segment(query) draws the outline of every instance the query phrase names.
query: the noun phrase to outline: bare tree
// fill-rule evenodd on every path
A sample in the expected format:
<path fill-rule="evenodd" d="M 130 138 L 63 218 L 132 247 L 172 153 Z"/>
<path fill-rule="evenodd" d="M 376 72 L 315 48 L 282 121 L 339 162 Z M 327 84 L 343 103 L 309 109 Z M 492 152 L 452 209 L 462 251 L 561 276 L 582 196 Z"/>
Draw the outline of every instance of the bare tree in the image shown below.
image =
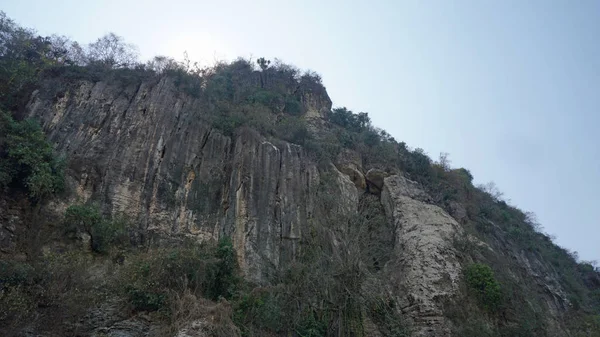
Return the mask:
<path fill-rule="evenodd" d="M 177 61 L 172 58 L 165 56 L 156 56 L 151 60 L 147 62 L 147 67 L 157 73 L 161 74 L 165 72 L 170 70 L 174 70 L 180 67 Z"/>
<path fill-rule="evenodd" d="M 536 214 L 532 212 L 525 212 L 525 222 L 531 226 L 536 232 L 542 233 L 543 231 L 543 227 L 540 222 L 539 222 Z"/>
<path fill-rule="evenodd" d="M 125 43 L 123 38 L 113 33 L 110 33 L 100 38 L 95 42 L 88 45 L 87 50 L 87 56 L 89 63 L 97 63 L 112 68 L 121 68 L 133 66 L 137 63 L 137 58 L 138 54 L 137 49 L 134 45 Z"/>
<path fill-rule="evenodd" d="M 449 153 L 445 152 L 441 152 L 439 156 L 439 159 L 437 163 L 443 170 L 447 172 L 451 170 L 451 162 L 449 158 Z"/>
<path fill-rule="evenodd" d="M 503 194 L 497 187 L 495 183 L 493 182 L 487 182 L 489 183 L 477 185 L 477 188 L 490 195 L 495 201 L 499 201 L 502 200 Z"/>

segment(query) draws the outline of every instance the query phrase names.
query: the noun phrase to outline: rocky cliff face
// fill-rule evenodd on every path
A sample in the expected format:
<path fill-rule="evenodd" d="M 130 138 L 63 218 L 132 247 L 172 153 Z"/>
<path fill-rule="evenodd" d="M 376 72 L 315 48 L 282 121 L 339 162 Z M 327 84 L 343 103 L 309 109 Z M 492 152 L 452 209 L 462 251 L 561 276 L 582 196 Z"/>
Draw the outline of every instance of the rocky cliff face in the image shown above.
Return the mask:
<path fill-rule="evenodd" d="M 455 238 L 464 236 L 462 225 L 434 202 L 421 186 L 399 174 L 392 175 L 380 169 L 363 167 L 359 154 L 345 151 L 327 169 L 317 165 L 300 145 L 268 139 L 249 128 L 240 128 L 231 137 L 212 127 L 207 118 L 206 106 L 198 99 L 182 93 L 170 78 L 127 85 L 117 83 L 80 81 L 59 92 L 45 86 L 34 92 L 25 110 L 25 116 L 38 119 L 57 150 L 68 157 L 67 182 L 72 193 L 53 207 L 61 211 L 67 203 L 97 201 L 106 214 L 125 214 L 139 225 L 140 240 L 159 243 L 178 237 L 186 237 L 200 242 L 225 236 L 231 237 L 237 253 L 238 262 L 247 279 L 266 286 L 278 270 L 298 257 L 311 224 L 318 223 L 325 211 L 332 218 L 357 214 L 360 196 L 367 192 L 379 196 L 394 237 L 383 239 L 391 251 L 379 275 L 386 283 L 417 336 L 451 336 L 452 323 L 448 319 L 445 305 L 464 297 L 459 286 L 464 263 L 454 245 Z M 514 253 L 520 265 L 526 266 L 525 274 L 535 279 L 551 312 L 551 322 L 559 332 L 560 316 L 568 307 L 565 293 L 546 265 L 528 255 Z M 306 92 L 302 98 L 306 119 L 318 120 L 332 107 L 326 93 Z M 334 176 L 330 192 L 336 202 L 333 207 L 324 205 L 317 197 L 317 189 L 325 174 Z M 0 234 L 1 247 L 11 247 L 10 237 L 14 231 L 14 218 Z M 478 242 L 491 251 L 508 245 L 500 239 L 490 246 Z M 458 213 L 462 224 L 466 211 L 462 207 Z"/>
<path fill-rule="evenodd" d="M 426 193 L 419 188 L 416 183 L 398 175 L 385 178 L 382 194 L 382 201 L 387 215 L 396 228 L 396 245 L 392 262 L 386 266 L 391 276 L 392 283 L 402 309 L 411 319 L 417 336 L 442 336 L 451 334 L 449 326 L 444 317 L 443 302 L 452 298 L 458 291 L 461 274 L 461 266 L 455 250 L 452 245 L 453 238 L 461 232 L 460 225 L 451 216 L 438 206 L 428 203 L 429 198 Z"/>
<path fill-rule="evenodd" d="M 139 223 L 144 239 L 163 239 L 175 235 L 187 236 L 201 241 L 226 235 L 232 237 L 239 256 L 239 262 L 249 278 L 260 283 L 268 279 L 269 273 L 296 256 L 299 241 L 315 206 L 315 187 L 319 181 L 319 171 L 300 146 L 278 141 L 277 146 L 251 129 L 242 129 L 232 137 L 226 136 L 206 123 L 198 100 L 179 93 L 171 79 L 164 78 L 159 81 L 124 87 L 103 82 L 92 83 L 83 81 L 56 97 L 48 97 L 39 91 L 34 94 L 27 107 L 27 116 L 39 119 L 57 150 L 69 158 L 68 180 L 71 190 L 76 191 L 70 201 L 98 200 L 105 210 L 113 214 L 123 213 Z M 314 105 L 329 99 L 309 98 L 311 111 L 329 108 Z M 352 184 L 345 178 L 339 182 Z M 357 199 L 354 191 L 350 199 Z"/>

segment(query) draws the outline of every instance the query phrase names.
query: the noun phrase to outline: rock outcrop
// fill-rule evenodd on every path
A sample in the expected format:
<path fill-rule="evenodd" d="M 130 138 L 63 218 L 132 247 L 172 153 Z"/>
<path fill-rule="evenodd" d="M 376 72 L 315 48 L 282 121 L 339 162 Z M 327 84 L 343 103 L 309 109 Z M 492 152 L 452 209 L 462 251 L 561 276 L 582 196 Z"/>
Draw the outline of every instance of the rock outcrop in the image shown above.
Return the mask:
<path fill-rule="evenodd" d="M 38 118 L 57 151 L 69 159 L 66 180 L 71 194 L 64 199 L 54 200 L 47 207 L 63 215 L 66 205 L 92 200 L 98 203 L 106 214 L 124 214 L 139 226 L 140 240 L 161 243 L 186 237 L 200 242 L 225 236 L 231 237 L 237 253 L 238 263 L 249 281 L 265 286 L 280 269 L 295 260 L 302 248 L 300 243 L 312 226 L 322 221 L 351 219 L 358 214 L 359 200 L 376 202 L 376 216 L 389 222 L 371 230 L 370 246 L 386 245 L 384 257 L 374 267 L 414 329 L 415 336 L 451 336 L 451 326 L 443 305 L 457 299 L 462 269 L 453 241 L 470 219 L 465 205 L 454 201 L 445 206 L 450 214 L 436 204 L 419 184 L 400 175 L 398 167 L 388 172 L 373 167 L 365 173 L 359 153 L 345 149 L 327 169 L 313 162 L 301 146 L 287 142 L 269 140 L 250 128 L 240 128 L 232 135 L 213 128 L 206 105 L 200 99 L 181 92 L 167 76 L 160 79 L 130 84 L 81 81 L 71 83 L 63 89 L 42 88 L 33 94 L 24 112 L 25 116 Z M 547 263 L 517 250 L 499 237 L 480 244 L 496 254 L 503 250 L 524 270 L 522 274 L 537 282 L 552 316 L 549 322 L 559 330 L 560 316 L 569 306 L 566 292 L 561 288 L 556 271 L 548 268 Z M 17 234 L 23 231 L 23 218 L 19 210 L 0 201 L 0 253 L 15 253 Z M 323 93 L 306 90 L 302 98 L 304 116 L 314 128 L 324 127 L 322 117 L 331 107 L 331 100 Z M 134 336 L 146 334 L 153 327 L 138 318 L 101 324 L 114 336 Z M 208 325 L 207 321 L 197 320 L 180 331 L 181 336 L 201 335 Z M 367 330 L 377 331 L 375 322 L 366 320 Z M 324 194 L 330 198 L 326 204 L 320 198 Z M 327 191 L 321 190 L 327 180 Z"/>
<path fill-rule="evenodd" d="M 370 193 L 376 194 L 380 194 L 383 188 L 384 180 L 389 174 L 382 170 L 373 168 L 366 172 L 365 177 Z"/>
<path fill-rule="evenodd" d="M 453 297 L 457 293 L 461 274 L 461 266 L 452 244 L 452 237 L 461 230 L 459 224 L 441 208 L 426 202 L 429 198 L 415 183 L 403 177 L 395 175 L 385 178 L 381 198 L 386 214 L 396 227 L 396 245 L 393 258 L 386 267 L 388 272 L 402 311 L 410 317 L 416 336 L 450 336 L 450 328 L 444 316 L 442 302 Z"/>
<path fill-rule="evenodd" d="M 69 158 L 67 181 L 74 193 L 68 202 L 95 200 L 101 204 L 105 212 L 116 214 L 123 213 L 140 225 L 144 240 L 163 240 L 169 237 L 183 235 L 201 241 L 226 235 L 232 237 L 238 256 L 238 261 L 248 278 L 262 284 L 278 266 L 293 259 L 298 250 L 298 241 L 317 204 L 314 198 L 319 172 L 300 146 L 284 142 L 275 145 L 250 129 L 243 129 L 230 137 L 210 127 L 198 99 L 180 93 L 168 77 L 157 81 L 125 86 L 100 82 L 80 81 L 54 98 L 43 91 L 35 92 L 26 109 L 27 116 L 37 118 L 58 150 Z M 318 99 L 313 92 L 308 99 L 312 110 L 327 109 L 331 104 L 329 99 Z M 356 204 L 356 193 L 352 193 L 351 202 Z M 346 181 L 340 181 L 342 188 L 346 188 Z"/>

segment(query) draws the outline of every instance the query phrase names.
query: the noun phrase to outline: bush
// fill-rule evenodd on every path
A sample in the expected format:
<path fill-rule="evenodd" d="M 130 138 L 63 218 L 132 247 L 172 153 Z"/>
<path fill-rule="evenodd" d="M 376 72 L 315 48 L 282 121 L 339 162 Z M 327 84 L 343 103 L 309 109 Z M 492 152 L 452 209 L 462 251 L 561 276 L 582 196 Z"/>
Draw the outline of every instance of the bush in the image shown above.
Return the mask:
<path fill-rule="evenodd" d="M 36 272 L 34 268 L 29 264 L 25 263 L 21 263 L 10 261 L 0 261 L 0 289 L 7 287 L 13 286 L 24 285 L 29 285 L 35 282 L 35 278 Z"/>
<path fill-rule="evenodd" d="M 160 249 L 137 255 L 127 264 L 124 272 L 123 289 L 134 309 L 144 311 L 168 311 L 174 296 L 185 289 L 189 289 L 196 295 L 216 299 L 221 297 L 230 298 L 235 294 L 238 281 L 235 253 L 229 239 L 222 239 L 216 247 L 205 245 L 189 244 L 182 247 L 166 249 Z"/>
<path fill-rule="evenodd" d="M 472 291 L 474 291 L 480 305 L 482 305 L 486 310 L 495 311 L 500 307 L 502 300 L 502 295 L 500 286 L 495 278 L 492 270 L 488 265 L 476 263 L 468 266 L 465 272 L 467 284 Z"/>
<path fill-rule="evenodd" d="M 85 258 L 77 254 L 50 254 L 42 258 L 28 263 L 9 261 L 0 261 L 0 324 L 3 332 L 12 330 L 17 331 L 25 325 L 31 323 L 31 319 L 35 318 L 38 322 L 45 322 L 41 329 L 61 328 L 65 321 L 73 319 L 82 319 L 84 314 L 93 303 L 99 300 L 98 296 L 102 291 L 102 287 L 94 283 L 86 274 Z M 51 311 L 41 311 L 37 308 L 51 308 Z M 45 315 L 51 315 L 51 320 L 43 320 Z M 55 331 L 59 335 L 69 335 L 59 333 Z"/>
<path fill-rule="evenodd" d="M 346 129 L 350 131 L 357 132 L 361 132 L 371 128 L 371 121 L 367 113 L 363 112 L 356 114 L 344 107 L 340 108 L 336 108 L 327 113 L 326 116 L 327 120 Z"/>
<path fill-rule="evenodd" d="M 249 293 L 242 296 L 237 301 L 234 310 L 233 318 L 234 322 L 241 330 L 243 336 L 252 336 L 257 335 L 266 330 L 278 333 L 284 331 L 285 326 L 284 323 L 287 318 L 283 317 L 284 313 L 281 306 L 281 300 L 277 295 L 276 291 L 270 291 L 266 289 Z"/>
<path fill-rule="evenodd" d="M 310 336 L 365 336 L 364 315 L 369 315 L 377 325 L 382 336 L 407 337 L 407 331 L 404 327 L 399 312 L 388 298 L 382 296 L 387 290 L 372 277 L 371 270 L 376 273 L 376 268 L 371 268 L 375 262 L 384 263 L 387 252 L 383 252 L 381 248 L 373 247 L 369 231 L 384 225 L 383 211 L 376 197 L 370 195 L 362 204 L 361 213 L 342 216 L 330 210 L 335 208 L 336 177 L 332 175 L 323 175 L 317 193 L 319 209 L 327 210 L 314 215 L 320 220 L 310 227 L 302 240 L 302 249 L 299 256 L 276 275 L 272 281 L 273 286 L 256 288 L 247 294 L 236 298 L 234 321 L 246 336 L 285 335 Z"/>
<path fill-rule="evenodd" d="M 66 210 L 64 219 L 69 231 L 84 230 L 91 238 L 91 247 L 94 252 L 101 253 L 107 253 L 110 247 L 120 244 L 125 244 L 128 240 L 127 230 L 128 224 L 124 218 L 112 219 L 107 219 L 103 218 L 98 207 L 94 205 L 72 205 Z"/>
<path fill-rule="evenodd" d="M 170 292 L 185 287 L 198 288 L 202 283 L 205 260 L 202 255 L 207 254 L 199 248 L 162 249 L 141 254 L 131 259 L 124 272 L 123 289 L 134 309 L 140 311 L 155 311 L 168 308 L 167 300 Z"/>
<path fill-rule="evenodd" d="M 304 145 L 311 137 L 310 131 L 309 131 L 305 121 L 301 118 L 288 116 L 282 119 L 276 126 L 275 135 L 279 138 L 287 141 L 293 143 L 300 145 Z"/>
<path fill-rule="evenodd" d="M 291 96 L 287 96 L 285 99 L 285 103 L 284 112 L 291 115 L 297 116 L 301 114 L 303 110 L 301 102 L 295 97 Z"/>
<path fill-rule="evenodd" d="M 216 300 L 222 297 L 229 299 L 235 294 L 237 284 L 239 281 L 237 274 L 237 263 L 236 256 L 231 239 L 225 237 L 219 241 L 215 255 L 216 259 L 216 263 L 209 265 L 207 269 L 208 277 L 206 281 L 205 292 L 208 297 L 214 300 Z"/>
<path fill-rule="evenodd" d="M 61 191 L 64 186 L 64 171 L 65 161 L 56 157 L 50 144 L 46 139 L 39 124 L 33 120 L 15 121 L 9 114 L 0 112 L 0 186 L 12 186 L 26 188 L 31 198 L 38 201 L 51 194 Z"/>
<path fill-rule="evenodd" d="M 237 129 L 245 126 L 253 128 L 260 133 L 264 135 L 273 134 L 273 123 L 271 113 L 268 109 L 261 105 L 257 104 L 249 104 L 232 111 L 226 110 L 223 111 L 214 117 L 212 123 L 215 128 L 222 131 L 222 133 L 232 137 Z"/>
<path fill-rule="evenodd" d="M 276 111 L 277 107 L 283 100 L 280 94 L 275 92 L 263 89 L 259 89 L 248 97 L 248 101 L 251 103 L 256 103 L 261 104 L 271 109 L 271 111 Z"/>

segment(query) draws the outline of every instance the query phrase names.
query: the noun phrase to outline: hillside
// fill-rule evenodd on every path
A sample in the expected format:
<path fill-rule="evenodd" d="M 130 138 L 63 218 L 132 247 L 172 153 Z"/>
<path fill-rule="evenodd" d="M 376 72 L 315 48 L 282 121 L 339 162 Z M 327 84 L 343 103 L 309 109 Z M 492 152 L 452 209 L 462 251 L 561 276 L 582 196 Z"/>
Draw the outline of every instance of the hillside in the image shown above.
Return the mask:
<path fill-rule="evenodd" d="M 0 16 L 0 109 L 0 332 L 5 336 L 501 336 L 600 336 L 600 272 L 590 263 L 577 261 L 572 253 L 554 244 L 539 228 L 534 216 L 504 202 L 493 187 L 476 187 L 468 169 L 450 167 L 444 156 L 435 162 L 419 149 L 411 149 L 371 123 L 368 115 L 333 106 L 319 75 L 277 61 L 240 59 L 205 68 L 159 56 L 144 64 L 136 60 L 132 47 L 110 34 L 85 47 L 62 37 L 38 37 L 35 32 L 18 26 L 4 15 Z"/>

